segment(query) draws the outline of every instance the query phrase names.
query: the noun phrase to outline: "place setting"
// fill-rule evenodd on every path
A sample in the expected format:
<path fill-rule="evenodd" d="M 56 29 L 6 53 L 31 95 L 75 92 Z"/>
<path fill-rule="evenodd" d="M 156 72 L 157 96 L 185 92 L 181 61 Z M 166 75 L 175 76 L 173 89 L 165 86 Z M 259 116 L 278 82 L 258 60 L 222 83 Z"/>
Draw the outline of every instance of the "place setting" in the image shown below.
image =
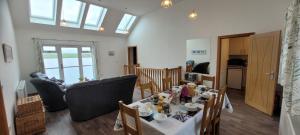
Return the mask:
<path fill-rule="evenodd" d="M 167 90 L 161 93 L 157 93 L 151 96 L 140 101 L 139 105 L 133 107 L 138 108 L 139 112 L 139 116 L 146 121 L 150 122 L 154 120 L 158 123 L 160 123 L 164 121 L 170 117 L 177 120 L 181 122 L 185 122 L 196 114 L 203 109 L 205 100 L 209 98 L 210 94 L 207 93 L 209 89 L 205 86 L 201 85 L 197 86 L 196 84 L 190 83 L 186 85 L 174 86 L 169 90 Z"/>

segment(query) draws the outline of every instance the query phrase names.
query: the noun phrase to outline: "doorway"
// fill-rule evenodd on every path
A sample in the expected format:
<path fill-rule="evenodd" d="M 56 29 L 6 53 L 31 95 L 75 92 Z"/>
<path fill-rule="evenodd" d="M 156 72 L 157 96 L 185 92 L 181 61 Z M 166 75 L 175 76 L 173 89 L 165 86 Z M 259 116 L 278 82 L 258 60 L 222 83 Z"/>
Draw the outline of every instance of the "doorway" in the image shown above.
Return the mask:
<path fill-rule="evenodd" d="M 137 65 L 138 64 L 137 53 L 137 47 L 135 46 L 130 46 L 132 47 L 128 47 L 128 65 Z"/>
<path fill-rule="evenodd" d="M 246 84 L 247 65 L 249 45 L 250 36 L 256 34 L 253 32 L 251 33 L 247 33 L 237 34 L 231 35 L 219 36 L 218 41 L 217 63 L 216 87 L 218 89 L 223 87 L 227 85 L 230 88 L 241 91 L 242 92 L 244 88 L 245 90 Z"/>
<path fill-rule="evenodd" d="M 245 91 L 241 91 L 245 100 L 246 104 L 260 111 L 272 116 L 274 111 L 275 101 L 276 88 L 279 65 L 280 47 L 280 31 L 276 31 L 274 32 L 264 33 L 258 34 L 250 33 L 238 34 L 234 35 L 220 36 L 218 40 L 217 70 L 216 81 L 216 85 L 217 89 L 221 88 L 225 86 L 229 87 L 230 91 L 237 88 L 241 90 L 243 86 Z M 231 81 L 236 84 L 231 84 L 230 80 Z M 239 83 L 239 87 L 235 85 Z M 230 66 L 235 65 L 234 68 Z M 244 68 L 240 68 L 241 65 Z M 243 85 L 243 82 L 247 84 Z"/>

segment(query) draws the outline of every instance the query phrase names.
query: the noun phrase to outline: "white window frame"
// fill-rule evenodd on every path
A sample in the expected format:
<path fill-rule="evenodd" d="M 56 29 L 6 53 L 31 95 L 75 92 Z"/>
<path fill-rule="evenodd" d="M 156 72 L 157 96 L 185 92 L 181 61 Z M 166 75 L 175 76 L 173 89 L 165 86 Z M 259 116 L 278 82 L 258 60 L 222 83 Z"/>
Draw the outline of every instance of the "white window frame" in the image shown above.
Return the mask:
<path fill-rule="evenodd" d="M 77 48 L 78 52 L 78 58 L 79 66 L 68 66 L 71 67 L 79 67 L 80 75 L 81 78 L 83 78 L 83 67 L 86 66 L 92 66 L 93 68 L 94 78 L 92 79 L 97 79 L 97 69 L 96 54 L 96 50 L 95 46 L 91 45 L 54 45 L 44 44 L 42 45 L 41 46 L 41 50 L 42 54 L 45 53 L 57 53 L 58 59 L 58 64 L 60 79 L 64 80 L 65 79 L 64 72 L 64 68 L 66 68 L 63 64 L 63 59 L 61 49 L 64 48 Z M 92 55 L 92 57 L 93 65 L 83 65 L 82 60 L 82 53 L 91 53 Z M 56 49 L 56 51 L 44 51 L 43 48 L 44 46 L 51 47 L 55 47 Z M 83 49 L 85 47 L 90 47 L 91 49 L 91 51 L 82 51 L 82 47 Z M 45 69 L 52 69 L 50 68 L 45 68 L 44 62 L 43 63 L 43 71 L 45 74 Z M 43 54 L 42 57 L 43 61 L 44 61 Z"/>
<path fill-rule="evenodd" d="M 120 34 L 128 34 L 135 22 L 136 22 L 137 16 L 131 14 L 125 13 L 122 18 L 121 21 L 120 21 L 118 26 L 116 30 L 115 29 L 115 33 Z M 119 28 L 121 27 L 121 24 L 124 20 L 125 16 L 129 16 L 131 17 L 129 21 L 125 23 L 127 24 L 124 26 L 124 29 Z"/>
<path fill-rule="evenodd" d="M 53 8 L 52 10 L 53 14 L 52 18 L 48 18 L 41 16 L 36 16 L 32 15 L 31 10 L 31 8 L 33 8 L 31 5 L 31 1 L 29 0 L 29 7 L 30 23 L 44 24 L 47 25 L 56 25 L 56 21 L 57 7 L 57 0 L 53 0 Z"/>

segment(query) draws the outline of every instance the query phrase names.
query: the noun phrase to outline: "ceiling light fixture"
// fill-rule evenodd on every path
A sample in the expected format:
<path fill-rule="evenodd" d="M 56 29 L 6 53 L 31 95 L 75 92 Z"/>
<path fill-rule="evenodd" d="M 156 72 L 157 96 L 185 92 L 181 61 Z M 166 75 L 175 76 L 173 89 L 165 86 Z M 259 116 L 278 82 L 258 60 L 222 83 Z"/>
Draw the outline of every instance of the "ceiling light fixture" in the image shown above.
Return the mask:
<path fill-rule="evenodd" d="M 197 19 L 198 14 L 197 13 L 194 9 L 189 15 L 188 17 L 193 20 Z"/>
<path fill-rule="evenodd" d="M 105 28 L 104 30 L 104 27 L 100 27 L 99 30 L 100 32 L 104 32 Z"/>
<path fill-rule="evenodd" d="M 66 26 L 67 24 L 66 20 L 64 19 L 62 20 L 60 25 L 62 26 Z"/>
<path fill-rule="evenodd" d="M 162 0 L 161 3 L 161 7 L 166 8 L 168 8 L 172 6 L 173 4 L 172 0 Z"/>

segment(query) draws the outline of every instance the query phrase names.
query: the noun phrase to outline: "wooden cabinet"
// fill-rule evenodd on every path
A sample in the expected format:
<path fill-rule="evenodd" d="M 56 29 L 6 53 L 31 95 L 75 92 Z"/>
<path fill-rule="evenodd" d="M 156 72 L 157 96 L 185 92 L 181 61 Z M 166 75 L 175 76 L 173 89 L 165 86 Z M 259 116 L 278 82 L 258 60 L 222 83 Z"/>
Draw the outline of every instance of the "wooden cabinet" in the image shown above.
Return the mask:
<path fill-rule="evenodd" d="M 230 38 L 229 41 L 229 54 L 232 55 L 248 55 L 249 44 L 250 40 L 249 37 L 239 37 L 237 38 Z"/>

